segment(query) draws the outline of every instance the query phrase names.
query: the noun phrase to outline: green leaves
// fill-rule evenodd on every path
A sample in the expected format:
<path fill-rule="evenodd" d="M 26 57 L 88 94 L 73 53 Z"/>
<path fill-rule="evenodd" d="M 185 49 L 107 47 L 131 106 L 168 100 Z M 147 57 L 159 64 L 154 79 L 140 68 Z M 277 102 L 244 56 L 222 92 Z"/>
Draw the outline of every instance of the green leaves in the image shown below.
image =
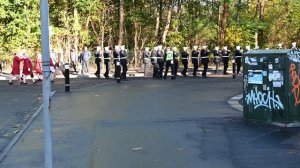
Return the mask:
<path fill-rule="evenodd" d="M 54 48 L 58 47 L 69 48 L 77 44 L 78 48 L 86 45 L 90 48 L 100 44 L 107 45 L 113 46 L 118 40 L 119 0 L 78 0 L 74 1 L 66 0 L 49 0 L 50 18 L 50 24 L 52 28 L 52 32 L 51 41 Z M 264 19 L 259 19 L 259 6 L 257 0 L 245 1 L 247 0 L 241 0 L 238 6 L 239 0 L 226 0 L 229 4 L 229 16 L 227 23 L 225 43 L 230 46 L 241 45 L 241 46 L 250 45 L 254 47 L 255 43 L 254 34 L 259 31 L 263 31 L 263 47 L 274 47 L 279 43 L 284 43 L 286 47 L 289 47 L 291 42 L 299 40 L 300 28 L 300 3 L 296 0 L 283 1 L 281 0 L 265 0 L 264 13 Z M 168 32 L 166 43 L 171 46 L 204 45 L 205 44 L 212 47 L 219 45 L 220 35 L 220 21 L 223 13 L 222 6 L 225 0 L 201 0 L 185 1 L 173 0 L 172 20 L 170 28 Z M 26 48 L 32 53 L 40 50 L 40 21 L 39 0 L 0 0 L 0 58 L 8 58 L 17 50 L 21 48 Z M 169 0 L 125 0 L 125 25 L 124 44 L 130 49 L 134 49 L 134 38 L 137 32 L 138 38 L 138 46 L 155 46 L 158 40 L 155 33 L 158 6 L 161 1 L 162 7 L 160 26 L 160 31 L 162 32 L 166 23 L 166 19 Z"/>

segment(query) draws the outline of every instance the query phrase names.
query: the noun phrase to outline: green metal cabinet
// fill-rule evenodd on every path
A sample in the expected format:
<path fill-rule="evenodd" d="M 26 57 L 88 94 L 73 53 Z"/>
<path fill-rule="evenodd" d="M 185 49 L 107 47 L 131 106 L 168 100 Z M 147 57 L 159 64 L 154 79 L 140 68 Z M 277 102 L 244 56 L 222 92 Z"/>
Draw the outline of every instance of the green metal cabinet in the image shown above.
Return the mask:
<path fill-rule="evenodd" d="M 243 87 L 243 114 L 246 119 L 266 122 L 271 124 L 289 127 L 296 126 L 300 126 L 300 54 L 300 50 L 253 50 L 244 54 L 243 59 L 243 80 L 244 78 Z"/>

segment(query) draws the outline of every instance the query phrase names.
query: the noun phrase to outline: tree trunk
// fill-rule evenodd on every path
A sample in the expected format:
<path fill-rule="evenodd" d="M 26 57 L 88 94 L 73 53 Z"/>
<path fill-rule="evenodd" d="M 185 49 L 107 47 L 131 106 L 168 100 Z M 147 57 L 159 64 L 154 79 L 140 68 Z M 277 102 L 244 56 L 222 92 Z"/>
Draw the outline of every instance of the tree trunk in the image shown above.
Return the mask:
<path fill-rule="evenodd" d="M 157 2 L 156 15 L 156 25 L 155 32 L 155 36 L 158 42 L 159 42 L 161 38 L 160 37 L 161 24 L 162 14 L 162 0 L 158 0 Z"/>
<path fill-rule="evenodd" d="M 167 18 L 167 21 L 162 35 L 161 44 L 165 44 L 166 42 L 167 33 L 168 33 L 171 23 L 172 17 L 172 13 L 173 7 L 172 0 L 169 0 L 169 6 Z"/>
<path fill-rule="evenodd" d="M 124 29 L 124 0 L 120 0 L 119 3 L 120 3 L 119 6 L 119 15 L 120 13 L 119 20 L 119 32 L 118 41 L 118 45 L 122 45 L 123 41 Z"/>
<path fill-rule="evenodd" d="M 240 21 L 240 17 L 241 5 L 241 0 L 238 0 L 237 9 L 237 22 L 239 25 Z"/>
<path fill-rule="evenodd" d="M 138 29 L 139 27 L 137 22 L 135 19 L 134 24 L 134 32 L 135 30 L 134 37 L 134 52 L 135 62 L 135 66 L 134 64 L 135 69 L 137 69 L 139 64 L 138 57 L 139 48 L 138 45 Z"/>
<path fill-rule="evenodd" d="M 224 0 L 223 9 L 223 13 L 221 21 L 220 36 L 220 45 L 222 48 L 225 44 L 226 32 L 227 25 L 227 21 L 229 16 L 229 1 L 231 0 Z"/>
<path fill-rule="evenodd" d="M 79 43 L 78 36 L 79 32 L 78 28 L 79 24 L 79 20 L 78 15 L 77 8 L 74 8 L 74 28 L 73 26 L 74 30 L 74 44 L 73 48 L 75 49 L 75 52 L 78 56 L 78 41 Z"/>
<path fill-rule="evenodd" d="M 263 0 L 259 0 L 259 18 L 260 22 L 263 22 L 264 18 L 264 9 L 265 1 Z M 263 47 L 264 41 L 264 37 L 263 39 L 264 34 L 264 30 L 262 29 L 258 29 L 258 45 L 259 47 Z"/>

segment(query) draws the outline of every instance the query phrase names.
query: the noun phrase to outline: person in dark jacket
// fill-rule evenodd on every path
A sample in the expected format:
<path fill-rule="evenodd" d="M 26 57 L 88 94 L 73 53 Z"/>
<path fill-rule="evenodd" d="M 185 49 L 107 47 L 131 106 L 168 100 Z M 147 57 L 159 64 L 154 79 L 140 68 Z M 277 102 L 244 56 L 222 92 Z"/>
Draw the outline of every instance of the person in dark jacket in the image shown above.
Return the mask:
<path fill-rule="evenodd" d="M 193 76 L 196 77 L 197 75 L 197 73 L 199 65 L 199 55 L 198 46 L 193 46 L 192 57 L 192 63 L 194 67 L 193 70 Z"/>
<path fill-rule="evenodd" d="M 203 66 L 202 76 L 203 78 L 207 78 L 207 72 L 209 60 L 209 56 L 210 52 L 207 48 L 207 46 L 203 46 L 202 50 L 201 51 L 201 64 L 203 64 L 204 68 Z"/>
<path fill-rule="evenodd" d="M 94 73 L 97 78 L 100 78 L 101 62 L 102 62 L 102 54 L 101 47 L 99 46 L 97 46 L 95 54 L 95 63 L 97 67 L 97 69 L 95 73 Z"/>
<path fill-rule="evenodd" d="M 181 61 L 184 67 L 182 71 L 181 70 L 181 74 L 184 76 L 187 76 L 188 64 L 189 55 L 187 50 L 188 48 L 189 47 L 184 47 L 182 52 L 181 55 Z"/>
<path fill-rule="evenodd" d="M 117 80 L 118 83 L 120 83 L 121 75 L 121 71 L 120 56 L 120 46 L 115 46 L 115 49 L 113 53 L 114 60 L 115 70 L 114 75 L 114 79 Z"/>
<path fill-rule="evenodd" d="M 225 46 L 222 51 L 222 59 L 224 66 L 223 73 L 224 75 L 228 75 L 227 71 L 229 60 L 230 50 L 228 50 L 227 46 Z"/>
<path fill-rule="evenodd" d="M 104 62 L 106 70 L 104 74 L 104 77 L 107 79 L 109 79 L 110 63 L 110 54 L 111 50 L 110 52 L 109 47 L 105 47 L 104 56 Z"/>
<path fill-rule="evenodd" d="M 124 45 L 121 46 L 120 55 L 120 61 L 122 68 L 121 79 L 123 80 L 127 80 L 126 76 L 128 68 L 127 65 L 127 52 Z"/>
<path fill-rule="evenodd" d="M 174 64 L 174 79 L 176 79 L 178 70 L 178 68 L 179 60 L 178 62 L 179 56 L 179 52 L 178 52 L 176 47 L 173 47 L 172 50 L 173 50 Z"/>
<path fill-rule="evenodd" d="M 240 46 L 236 46 L 235 55 L 235 59 L 234 57 L 235 61 L 235 62 L 237 66 L 237 75 L 241 75 L 240 72 L 242 61 L 242 51 Z"/>
<path fill-rule="evenodd" d="M 158 47 L 154 47 L 154 48 L 151 53 L 151 62 L 153 66 L 153 79 L 158 79 L 159 66 L 157 60 L 157 55 Z"/>
<path fill-rule="evenodd" d="M 161 79 L 162 79 L 163 75 L 164 63 L 164 51 L 162 50 L 162 46 L 160 46 L 162 45 L 158 46 L 157 57 L 157 62 L 159 66 L 158 78 Z"/>
<path fill-rule="evenodd" d="M 215 69 L 215 73 L 218 73 L 218 70 L 220 65 L 221 51 L 220 52 L 219 47 L 215 47 L 215 49 L 213 51 L 214 59 L 214 63 L 216 67 Z"/>

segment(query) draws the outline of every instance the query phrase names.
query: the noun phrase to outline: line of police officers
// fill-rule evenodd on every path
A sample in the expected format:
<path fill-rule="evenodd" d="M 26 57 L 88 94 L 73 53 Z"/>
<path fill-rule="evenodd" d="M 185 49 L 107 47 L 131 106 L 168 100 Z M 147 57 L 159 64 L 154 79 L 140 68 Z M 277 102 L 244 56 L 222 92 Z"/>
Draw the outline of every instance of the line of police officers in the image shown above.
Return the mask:
<path fill-rule="evenodd" d="M 167 79 L 167 75 L 170 68 L 171 70 L 171 78 L 172 80 L 176 79 L 178 69 L 179 61 L 179 53 L 176 47 L 171 48 L 167 46 L 164 51 L 162 45 L 155 47 L 151 52 L 147 46 L 143 53 L 144 70 L 146 78 L 151 76 L 150 68 L 151 70 L 151 63 L 153 66 L 153 70 L 152 77 L 155 79 Z M 192 62 L 193 66 L 193 76 L 196 77 L 199 66 L 199 60 L 203 66 L 202 77 L 207 79 L 207 72 L 209 60 L 210 51 L 208 50 L 207 46 L 203 46 L 201 50 L 198 49 L 198 46 L 193 46 L 193 49 L 191 53 L 191 59 L 189 56 L 188 47 L 184 47 L 181 56 L 181 62 L 183 65 L 183 69 L 180 73 L 184 76 L 187 76 L 188 64 L 189 60 L 190 58 Z M 113 61 L 115 68 L 114 78 L 119 81 L 122 80 L 127 80 L 126 76 L 128 68 L 127 65 L 127 51 L 124 45 L 120 46 L 115 46 L 115 50 L 113 52 Z M 97 50 L 95 54 L 95 62 L 97 66 L 97 70 L 95 75 L 100 78 L 100 73 L 102 58 L 102 54 L 104 58 L 105 70 L 104 77 L 109 79 L 110 63 L 110 58 L 111 50 L 106 46 L 103 55 L 101 48 L 97 47 Z M 214 62 L 216 66 L 215 73 L 217 73 L 222 59 L 224 65 L 223 74 L 228 75 L 227 70 L 229 61 L 230 51 L 226 46 L 221 51 L 218 46 L 213 50 Z M 237 72 L 239 75 L 242 59 L 242 50 L 240 46 L 237 46 L 235 52 L 234 56 L 237 67 Z M 246 51 L 250 50 L 250 46 L 246 46 Z M 166 66 L 164 75 L 163 76 L 164 65 Z"/>
<path fill-rule="evenodd" d="M 143 53 L 145 76 L 150 77 L 150 71 L 151 63 L 153 66 L 153 78 L 158 79 L 162 79 L 162 78 L 166 79 L 169 68 L 171 68 L 171 79 L 176 79 L 178 68 L 179 58 L 179 54 L 176 47 L 171 48 L 167 46 L 165 52 L 162 48 L 162 46 L 156 46 L 151 52 L 147 46 Z M 188 65 L 189 59 L 191 59 L 193 66 L 193 77 L 197 76 L 197 72 L 199 67 L 199 60 L 203 66 L 202 77 L 207 79 L 207 70 L 208 68 L 210 51 L 208 50 L 207 46 L 203 46 L 201 50 L 198 49 L 198 46 L 193 46 L 193 49 L 191 53 L 191 57 L 189 58 L 188 47 L 184 47 L 181 56 L 181 62 L 184 68 L 181 72 L 182 76 L 187 76 Z M 224 47 L 223 50 L 220 50 L 219 47 L 215 47 L 214 51 L 213 49 L 214 62 L 216 66 L 215 73 L 217 73 L 220 65 L 221 59 L 222 59 L 224 65 L 223 74 L 226 75 L 228 74 L 227 71 L 229 61 L 230 53 L 227 47 Z M 234 53 L 234 58 L 237 65 L 237 72 L 239 75 L 242 61 L 242 55 L 243 51 L 240 46 L 237 46 Z M 164 63 L 166 66 L 164 76 L 163 75 Z M 250 50 L 250 46 L 246 46 L 246 51 Z"/>

